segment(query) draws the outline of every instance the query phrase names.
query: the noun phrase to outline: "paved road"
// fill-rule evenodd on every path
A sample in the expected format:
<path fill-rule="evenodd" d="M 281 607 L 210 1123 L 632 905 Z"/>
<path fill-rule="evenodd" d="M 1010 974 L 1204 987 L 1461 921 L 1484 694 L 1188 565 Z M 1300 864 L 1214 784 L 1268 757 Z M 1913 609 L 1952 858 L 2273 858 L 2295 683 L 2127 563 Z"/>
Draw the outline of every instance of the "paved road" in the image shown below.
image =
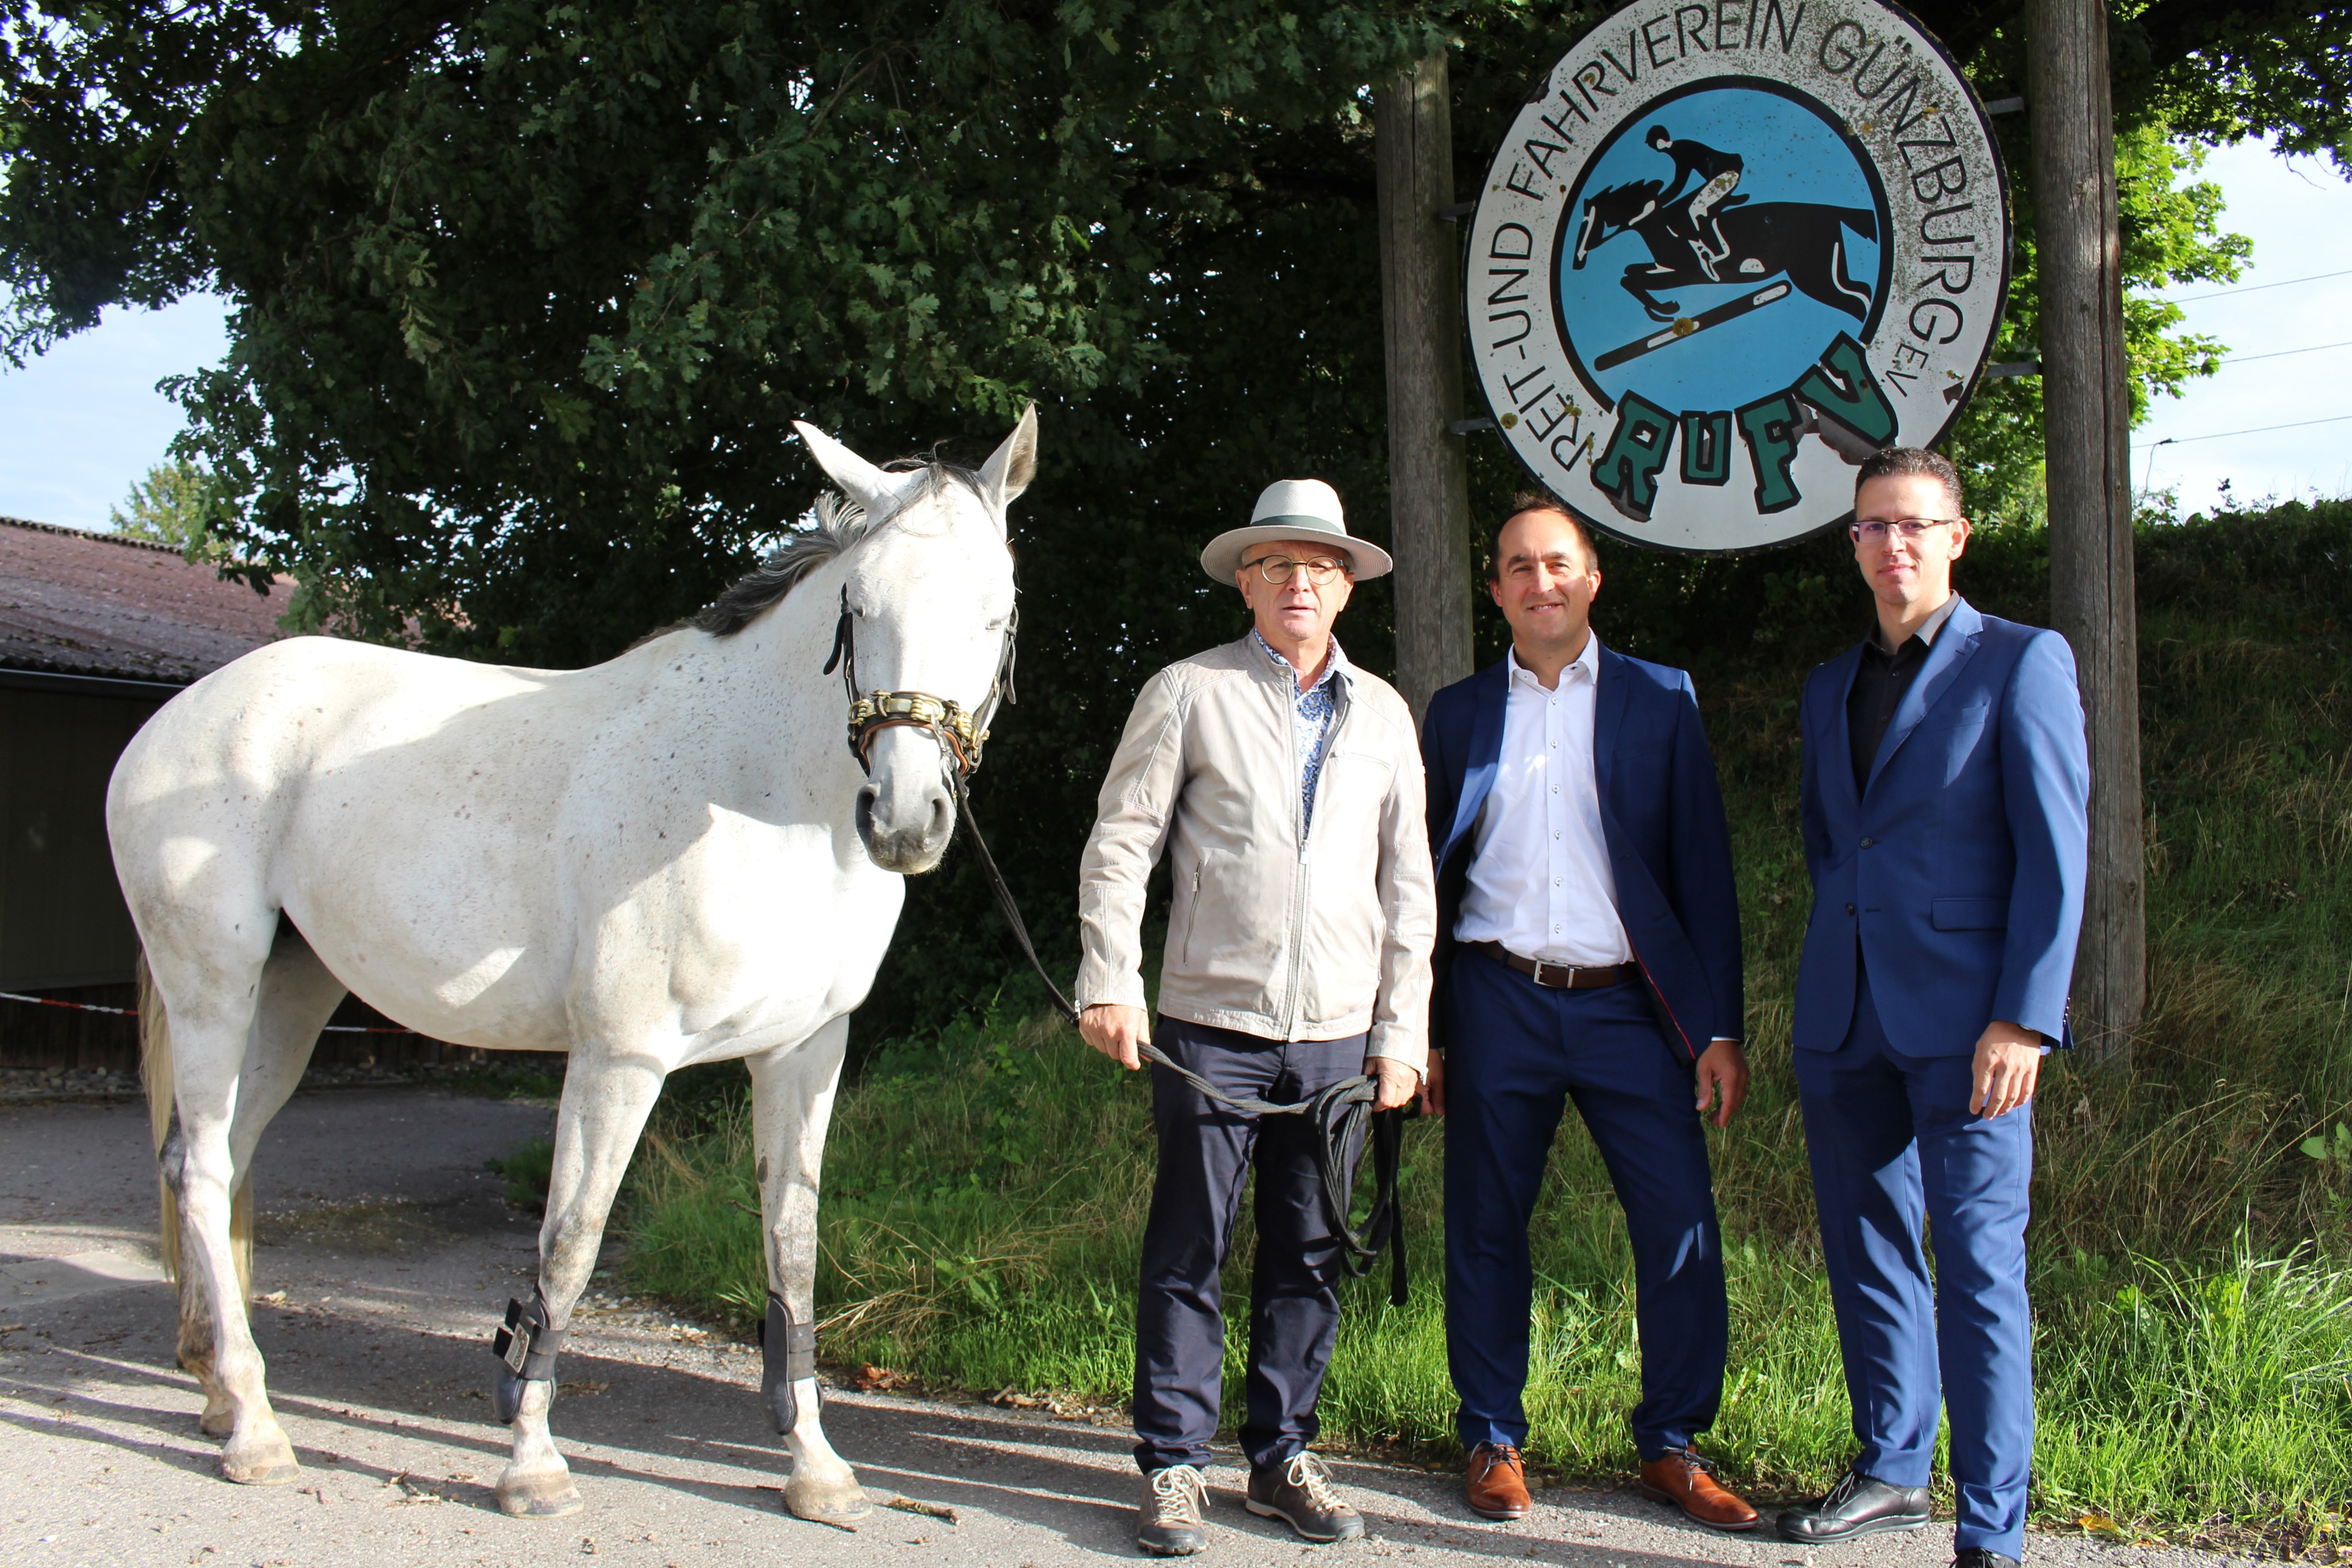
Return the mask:
<path fill-rule="evenodd" d="M 154 1269 L 152 1168 L 142 1106 L 71 1104 L 0 1109 L 0 1563 L 345 1568 L 396 1563 L 664 1565 L 919 1563 L 1040 1567 L 1133 1558 L 1130 1440 L 1115 1421 L 842 1392 L 828 1400 L 829 1432 L 872 1491 L 953 1514 L 879 1510 L 853 1533 L 784 1516 L 777 1490 L 789 1463 L 759 1414 L 756 1352 L 608 1298 L 586 1311 L 565 1354 L 556 1426 L 589 1506 L 561 1521 L 513 1521 L 498 1513 L 490 1490 L 508 1445 L 488 1416 L 486 1332 L 508 1296 L 526 1290 L 536 1230 L 505 1206 L 481 1162 L 546 1129 L 547 1110 L 409 1089 L 299 1095 L 262 1146 L 256 1320 L 277 1406 L 306 1469 L 296 1487 L 239 1490 L 217 1479 L 215 1447 L 196 1434 L 200 1397 L 172 1363 L 170 1293 Z M 1706 1563 L 1785 1568 L 1942 1568 L 1950 1554 L 1948 1527 L 1814 1556 L 1769 1539 L 1716 1537 L 1629 1495 L 1549 1490 L 1523 1525 L 1486 1525 L 1460 1510 L 1450 1477 L 1344 1460 L 1333 1466 L 1373 1525 L 1365 1542 L 1312 1549 L 1239 1508 L 1233 1469 L 1220 1472 L 1210 1566 L 1399 1558 L 1433 1568 L 1538 1562 L 1601 1568 Z M 2220 1558 L 2037 1537 L 2036 1568 L 2214 1568 Z"/>

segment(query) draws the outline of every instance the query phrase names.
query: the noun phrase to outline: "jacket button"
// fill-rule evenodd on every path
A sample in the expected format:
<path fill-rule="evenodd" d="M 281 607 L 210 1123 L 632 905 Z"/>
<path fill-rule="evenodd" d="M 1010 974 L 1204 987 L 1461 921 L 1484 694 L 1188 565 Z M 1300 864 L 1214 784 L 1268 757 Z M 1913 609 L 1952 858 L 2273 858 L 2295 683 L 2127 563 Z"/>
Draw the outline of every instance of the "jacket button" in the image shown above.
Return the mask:
<path fill-rule="evenodd" d="M 1855 906 L 1849 903 L 1844 907 L 1846 915 L 1852 915 L 1855 914 Z"/>
<path fill-rule="evenodd" d="M 1869 837 L 1863 837 L 1860 841 L 1860 847 L 1865 849 L 1873 847 L 1874 841 Z"/>

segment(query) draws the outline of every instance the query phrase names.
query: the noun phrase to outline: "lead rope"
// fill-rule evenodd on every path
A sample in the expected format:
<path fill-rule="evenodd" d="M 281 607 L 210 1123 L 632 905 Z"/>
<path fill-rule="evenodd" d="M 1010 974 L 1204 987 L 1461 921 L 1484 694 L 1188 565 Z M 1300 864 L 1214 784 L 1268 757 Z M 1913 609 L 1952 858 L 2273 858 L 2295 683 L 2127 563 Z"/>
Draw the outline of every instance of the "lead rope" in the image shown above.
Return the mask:
<path fill-rule="evenodd" d="M 1398 1193 L 1403 1109 L 1374 1113 L 1375 1085 L 1370 1075 L 1360 1074 L 1336 1082 L 1307 1101 L 1286 1104 L 1234 1097 L 1145 1041 L 1139 1041 L 1139 1052 L 1213 1102 L 1246 1115 L 1304 1115 L 1315 1125 L 1322 1203 L 1328 1222 L 1342 1241 L 1340 1260 L 1350 1276 L 1364 1276 L 1384 1245 L 1391 1249 L 1391 1304 L 1402 1309 L 1409 1300 L 1409 1275 Z M 1023 954 L 1061 1016 L 1075 1026 L 1079 1014 L 1042 964 L 1024 918 L 971 812 L 965 772 L 950 765 L 946 769 L 962 817 L 993 895 Z M 1349 1205 L 1351 1185 L 1345 1152 L 1370 1116 L 1375 1188 L 1372 1204 L 1360 1231 L 1349 1223 Z M 943 758 L 951 753 L 942 742 Z"/>
<path fill-rule="evenodd" d="M 1143 1040 L 1139 1052 L 1213 1102 L 1245 1115 L 1307 1115 L 1316 1127 L 1322 1204 L 1329 1226 L 1341 1241 L 1340 1261 L 1351 1277 L 1366 1275 L 1383 1245 L 1391 1248 L 1391 1304 L 1402 1308 L 1408 1301 L 1409 1279 L 1398 1190 L 1403 1109 L 1376 1113 L 1370 1108 L 1377 1092 L 1371 1076 L 1360 1073 L 1328 1086 L 1307 1101 L 1287 1104 L 1233 1097 Z M 1079 1014 L 1042 964 L 1027 926 L 971 811 L 967 779 L 979 761 L 977 742 L 969 755 L 933 716 L 898 719 L 928 728 L 940 747 L 942 767 L 997 904 L 1026 959 L 1062 1017 L 1075 1026 Z M 867 766 L 855 712 L 858 700 L 854 616 L 843 585 L 834 644 L 822 673 L 841 672 L 854 713 L 850 748 L 863 768 Z M 1370 1117 L 1376 1188 L 1362 1228 L 1349 1224 L 1350 1176 L 1345 1153 Z M 982 740 L 999 704 L 1013 704 L 1018 606 L 1008 623 L 997 675 L 972 727 Z"/>

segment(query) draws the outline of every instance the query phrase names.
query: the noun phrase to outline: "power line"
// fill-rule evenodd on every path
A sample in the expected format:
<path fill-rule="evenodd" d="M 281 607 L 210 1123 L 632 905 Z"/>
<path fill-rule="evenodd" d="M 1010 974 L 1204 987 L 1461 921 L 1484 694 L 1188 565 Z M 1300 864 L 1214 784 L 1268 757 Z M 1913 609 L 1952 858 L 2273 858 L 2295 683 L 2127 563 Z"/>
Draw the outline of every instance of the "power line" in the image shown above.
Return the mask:
<path fill-rule="evenodd" d="M 2135 450 L 2146 451 L 2165 445 L 2183 444 L 2294 428 L 2352 421 L 2352 413 L 2229 432 L 2216 433 L 2187 437 L 2168 437 L 2156 442 L 2136 446 Z"/>
<path fill-rule="evenodd" d="M 2292 356 L 2323 350 L 2352 347 L 2352 339 L 2337 342 L 2253 354 L 2227 353 L 2216 361 L 2217 366 Z M 2031 360 L 1987 365 L 1986 373 L 1989 378 L 2007 376 L 2039 376 L 2042 372 L 2042 362 L 2038 357 Z M 1479 424 L 1480 429 L 1491 427 L 1491 420 Z"/>
<path fill-rule="evenodd" d="M 2352 275 L 2352 268 L 2290 279 L 2227 287 L 2200 294 L 2160 300 L 2160 302 L 2178 304 L 2231 295 L 2290 286 Z"/>
<path fill-rule="evenodd" d="M 2246 362 L 2352 346 L 2352 340 L 2333 343 L 2309 346 L 2294 350 L 2272 351 L 2257 354 L 2231 354 L 2223 356 L 2221 363 Z"/>

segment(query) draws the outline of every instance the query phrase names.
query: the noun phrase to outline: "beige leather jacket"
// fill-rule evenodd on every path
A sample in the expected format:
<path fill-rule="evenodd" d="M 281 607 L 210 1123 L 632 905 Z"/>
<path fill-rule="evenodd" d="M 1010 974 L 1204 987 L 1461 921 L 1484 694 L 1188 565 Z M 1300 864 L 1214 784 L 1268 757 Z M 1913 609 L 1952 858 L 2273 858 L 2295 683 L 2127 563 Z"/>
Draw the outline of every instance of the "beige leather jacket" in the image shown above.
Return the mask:
<path fill-rule="evenodd" d="M 1369 1031 L 1368 1052 L 1423 1068 L 1436 898 L 1425 827 L 1423 772 L 1410 709 L 1387 683 L 1343 665 L 1311 823 L 1302 844 L 1300 759 L 1295 739 L 1296 680 L 1246 637 L 1161 670 L 1140 691 L 1099 796 L 1098 817 L 1082 862 L 1079 906 L 1083 956 L 1076 987 L 1077 1004 L 1147 1005 L 1139 966 L 1147 878 L 1164 849 L 1170 858 L 1175 895 L 1157 1004 L 1166 1016 L 1278 1040 L 1329 1040 Z"/>

